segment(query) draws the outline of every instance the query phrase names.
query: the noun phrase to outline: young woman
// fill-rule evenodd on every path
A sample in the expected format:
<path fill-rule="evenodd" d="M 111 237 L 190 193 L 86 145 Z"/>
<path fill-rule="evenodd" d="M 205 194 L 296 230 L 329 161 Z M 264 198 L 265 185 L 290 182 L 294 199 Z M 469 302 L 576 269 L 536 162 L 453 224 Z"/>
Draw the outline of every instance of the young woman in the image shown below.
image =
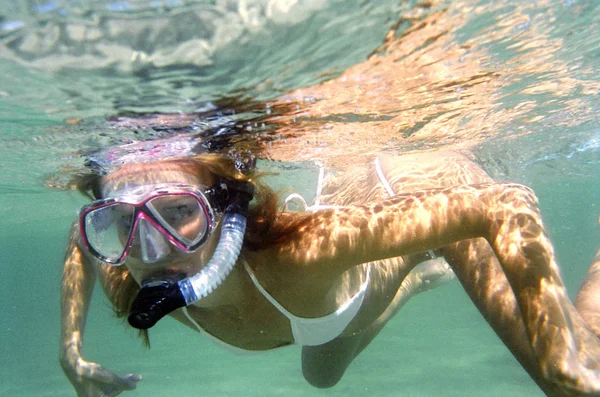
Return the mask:
<path fill-rule="evenodd" d="M 84 208 L 72 231 L 66 257 L 62 290 L 62 367 L 80 396 L 112 396 L 136 387 L 139 375 L 118 376 L 81 356 L 83 333 L 91 292 L 97 277 L 117 312 L 128 317 L 130 325 L 145 330 L 166 314 L 232 349 L 267 350 L 292 344 L 302 345 L 302 366 L 305 379 L 317 387 L 335 386 L 352 360 L 364 349 L 410 296 L 456 277 L 499 337 L 544 392 L 553 396 L 600 396 L 600 323 L 598 318 L 600 253 L 591 267 L 574 305 L 568 299 L 533 191 L 519 184 L 496 183 L 466 155 L 451 150 L 432 150 L 399 157 L 380 156 L 382 147 L 397 146 L 404 150 L 427 148 L 433 143 L 466 148 L 500 131 L 497 121 L 519 117 L 530 110 L 523 105 L 493 113 L 501 84 L 499 74 L 482 67 L 486 54 L 471 45 L 445 45 L 443 37 L 456 30 L 456 13 L 445 16 L 441 11 L 417 22 L 400 37 L 392 30 L 381 49 L 364 63 L 319 86 L 299 90 L 271 104 L 278 139 L 257 143 L 263 158 L 285 161 L 312 157 L 319 149 L 345 169 L 323 183 L 316 205 L 301 211 L 282 211 L 276 195 L 260 182 L 260 171 L 237 170 L 234 160 L 210 155 L 185 156 L 175 151 L 143 161 L 122 160 L 97 174 L 82 175 L 75 185 L 94 200 Z M 514 25 L 506 24 L 506 33 L 495 29 L 494 34 L 509 36 Z M 360 127 L 344 122 L 347 118 L 360 120 Z M 555 61 L 549 68 L 563 70 Z M 536 74 L 545 65 L 535 64 Z"/>
<path fill-rule="evenodd" d="M 593 270 L 578 299 L 579 313 L 569 301 L 561 281 L 551 243 L 545 234 L 534 193 L 522 185 L 493 183 L 487 175 L 465 156 L 450 151 L 402 157 L 380 157 L 324 182 L 319 206 L 298 212 L 282 211 L 274 193 L 260 183 L 255 171 L 239 172 L 232 160 L 212 155 L 120 165 L 104 176 L 82 176 L 77 187 L 97 199 L 83 208 L 73 227 L 66 258 L 62 291 L 62 366 L 80 396 L 113 395 L 135 388 L 139 375 L 118 376 L 81 356 L 83 334 L 88 305 L 96 277 L 118 313 L 128 317 L 130 325 L 146 330 L 166 314 L 233 349 L 267 350 L 296 343 L 302 345 L 302 366 L 305 379 L 319 388 L 335 385 L 353 359 L 363 350 L 404 302 L 413 294 L 448 280 L 453 276 L 441 258 L 428 262 L 431 256 L 445 258 L 481 312 L 539 386 L 549 395 L 596 395 L 600 389 L 598 366 L 597 313 L 595 280 Z"/>

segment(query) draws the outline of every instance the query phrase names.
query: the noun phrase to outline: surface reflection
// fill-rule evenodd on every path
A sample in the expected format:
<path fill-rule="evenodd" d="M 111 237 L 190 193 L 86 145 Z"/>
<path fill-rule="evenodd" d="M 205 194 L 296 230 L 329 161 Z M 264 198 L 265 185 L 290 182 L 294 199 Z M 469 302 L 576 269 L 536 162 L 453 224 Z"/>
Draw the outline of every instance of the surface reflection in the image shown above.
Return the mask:
<path fill-rule="evenodd" d="M 563 59 L 564 39 L 553 34 L 553 24 L 562 8 L 536 3 L 536 6 L 498 3 L 476 6 L 469 2 L 459 2 L 448 9 L 427 16 L 396 37 L 393 31 L 389 33 L 384 44 L 365 62 L 350 68 L 337 78 L 315 87 L 296 90 L 275 102 L 274 107 L 294 107 L 294 111 L 282 116 L 275 116 L 268 120 L 278 123 L 282 139 L 268 145 L 267 152 L 270 158 L 284 160 L 319 157 L 323 160 L 372 155 L 380 151 L 408 151 L 439 147 L 471 148 L 497 136 L 516 138 L 524 135 L 549 133 L 548 128 L 563 131 L 592 121 L 595 108 L 593 99 L 600 88 L 598 81 L 589 79 L 591 70 L 582 59 Z M 465 38 L 468 30 L 471 35 L 473 29 L 478 29 L 476 37 Z M 482 20 L 490 24 L 481 28 Z"/>

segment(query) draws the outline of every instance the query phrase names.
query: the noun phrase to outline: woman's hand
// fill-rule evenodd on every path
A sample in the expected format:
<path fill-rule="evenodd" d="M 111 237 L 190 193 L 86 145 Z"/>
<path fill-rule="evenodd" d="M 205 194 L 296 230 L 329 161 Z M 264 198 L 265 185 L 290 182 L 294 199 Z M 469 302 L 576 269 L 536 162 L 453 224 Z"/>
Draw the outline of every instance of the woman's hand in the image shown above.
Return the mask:
<path fill-rule="evenodd" d="M 122 391 L 134 390 L 138 381 L 142 379 L 141 375 L 135 374 L 130 374 L 123 376 L 119 376 L 109 371 L 100 365 L 92 362 L 85 361 L 81 356 L 65 355 L 61 360 L 61 364 L 65 373 L 74 387 L 79 397 L 93 397 L 118 396 Z"/>

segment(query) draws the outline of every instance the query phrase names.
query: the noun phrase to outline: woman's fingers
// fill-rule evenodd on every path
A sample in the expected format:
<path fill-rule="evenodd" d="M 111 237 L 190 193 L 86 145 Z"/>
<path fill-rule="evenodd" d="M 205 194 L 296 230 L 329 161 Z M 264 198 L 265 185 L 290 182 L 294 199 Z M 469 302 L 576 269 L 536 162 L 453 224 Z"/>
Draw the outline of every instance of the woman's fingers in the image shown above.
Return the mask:
<path fill-rule="evenodd" d="M 113 383 L 108 385 L 102 385 L 101 390 L 96 390 L 99 392 L 99 396 L 106 397 L 113 397 L 119 395 L 121 392 L 126 391 L 134 390 L 136 387 L 136 383 L 142 379 L 141 375 L 137 374 L 129 374 L 122 377 L 117 376 L 118 379 Z"/>
<path fill-rule="evenodd" d="M 125 389 L 128 390 L 134 390 L 136 387 L 138 381 L 142 380 L 142 376 L 138 374 L 129 374 L 122 377 L 121 378 L 121 379 L 124 383 Z"/>
<path fill-rule="evenodd" d="M 103 374 L 102 372 L 101 378 L 94 378 L 96 388 L 101 392 L 103 396 L 115 396 L 119 394 L 123 391 L 128 391 L 136 389 L 137 383 L 143 378 L 138 374 L 130 374 L 123 376 L 119 376 L 101 367 Z"/>
<path fill-rule="evenodd" d="M 118 396 L 123 391 L 135 390 L 138 382 L 143 378 L 138 374 L 129 374 L 122 376 L 117 375 L 98 364 L 81 360 L 78 364 L 77 374 L 79 374 L 73 383 L 78 392 L 78 396 L 108 397 Z"/>

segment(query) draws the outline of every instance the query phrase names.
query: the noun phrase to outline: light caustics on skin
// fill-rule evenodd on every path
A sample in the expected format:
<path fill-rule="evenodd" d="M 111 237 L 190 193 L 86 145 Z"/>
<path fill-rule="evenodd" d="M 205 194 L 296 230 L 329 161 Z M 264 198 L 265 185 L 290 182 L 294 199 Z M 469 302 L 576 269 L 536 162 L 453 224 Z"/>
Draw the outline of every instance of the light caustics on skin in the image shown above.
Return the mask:
<path fill-rule="evenodd" d="M 350 209 L 331 209 L 318 214 L 300 230 L 294 244 L 279 247 L 276 254 L 279 259 L 306 267 L 328 265 L 334 268 L 349 260 L 343 256 L 345 252 L 352 252 L 352 260 L 363 262 L 378 256 L 382 258 L 444 246 L 454 241 L 478 237 L 486 237 L 500 263 L 505 279 L 497 278 L 503 286 L 507 281 L 511 290 L 502 293 L 512 293 L 521 312 L 535 362 L 525 363 L 526 369 L 533 373 L 535 379 L 544 379 L 547 383 L 541 385 L 549 394 L 570 395 L 576 390 L 590 392 L 598 386 L 598 360 L 590 358 L 600 354 L 600 347 L 595 337 L 570 303 L 560 276 L 552 246 L 544 231 L 535 196 L 530 190 L 520 185 L 502 184 L 466 186 L 417 192 L 405 196 L 400 195 L 379 204 L 366 205 Z M 321 224 L 338 225 L 333 232 L 320 228 Z M 515 302 L 508 302 L 504 309 L 510 311 Z M 521 359 L 530 360 L 528 353 L 520 353 Z M 487 295 L 494 294 L 493 290 L 478 292 Z M 516 345 L 522 335 L 516 335 Z"/>

